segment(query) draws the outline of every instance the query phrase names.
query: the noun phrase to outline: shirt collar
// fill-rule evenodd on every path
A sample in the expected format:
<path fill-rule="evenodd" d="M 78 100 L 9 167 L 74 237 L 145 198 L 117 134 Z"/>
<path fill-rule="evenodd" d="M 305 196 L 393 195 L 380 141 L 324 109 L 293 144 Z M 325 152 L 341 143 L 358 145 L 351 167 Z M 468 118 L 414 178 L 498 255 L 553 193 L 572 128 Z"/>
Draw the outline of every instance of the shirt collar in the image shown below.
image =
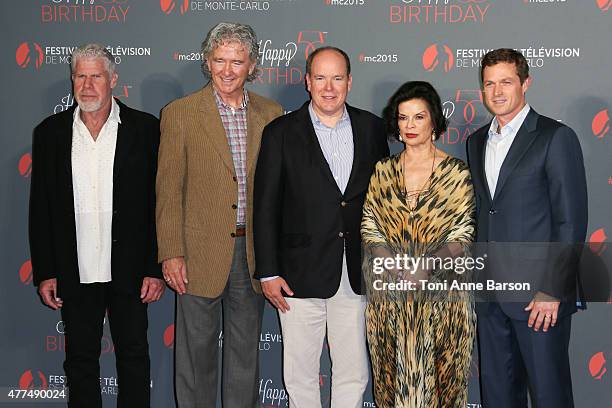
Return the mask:
<path fill-rule="evenodd" d="M 322 123 L 319 119 L 314 110 L 312 106 L 312 101 L 308 104 L 308 109 L 310 116 L 311 120 L 314 126 L 321 128 L 330 128 Z M 338 122 L 337 121 L 336 128 L 347 123 L 350 123 L 350 118 L 345 104 L 342 115 Z"/>
<path fill-rule="evenodd" d="M 120 108 L 114 98 L 111 98 L 111 110 L 108 118 L 106 122 L 108 123 L 110 121 L 115 122 L 119 124 L 121 123 L 120 112 Z M 82 120 L 80 116 L 80 108 L 77 103 L 77 106 L 73 114 L 73 122 L 78 124 L 82 124 Z"/>
<path fill-rule="evenodd" d="M 499 124 L 496 117 L 494 117 L 491 123 L 489 130 L 489 135 L 501 135 L 506 128 L 510 133 L 516 133 L 523 123 L 526 117 L 529 112 L 530 108 L 529 104 L 525 104 L 522 110 L 509 122 L 503 127 L 499 133 L 497 131 Z"/>
<path fill-rule="evenodd" d="M 214 94 L 217 106 L 226 109 L 233 111 L 246 109 L 247 105 L 248 105 L 249 99 L 248 93 L 244 87 L 243 90 L 243 99 L 241 105 L 237 108 L 235 108 L 225 103 L 218 93 L 216 89 L 213 84 L 213 94 Z"/>

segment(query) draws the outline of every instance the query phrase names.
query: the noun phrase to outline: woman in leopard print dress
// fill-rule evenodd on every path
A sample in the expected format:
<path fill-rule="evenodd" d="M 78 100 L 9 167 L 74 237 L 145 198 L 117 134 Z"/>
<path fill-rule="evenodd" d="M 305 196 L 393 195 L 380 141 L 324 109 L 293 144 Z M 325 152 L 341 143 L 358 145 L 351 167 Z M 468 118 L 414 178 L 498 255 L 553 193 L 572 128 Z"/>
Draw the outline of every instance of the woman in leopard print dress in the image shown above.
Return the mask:
<path fill-rule="evenodd" d="M 361 231 L 364 248 L 364 278 L 369 299 L 366 311 L 367 334 L 372 361 L 375 400 L 379 408 L 464 408 L 467 404 L 467 388 L 476 321 L 472 294 L 464 291 L 450 290 L 420 290 L 420 280 L 426 279 L 430 282 L 457 281 L 465 282 L 470 277 L 455 270 L 422 267 L 411 271 L 394 267 L 382 270 L 376 259 L 407 255 L 412 257 L 435 256 L 445 259 L 466 256 L 474 236 L 474 199 L 469 170 L 465 163 L 438 150 L 432 142 L 447 129 L 439 97 L 433 86 L 425 82 L 410 82 L 403 85 L 391 98 L 385 112 L 388 128 L 404 142 L 405 148 L 402 153 L 380 161 L 372 175 L 365 203 Z M 403 279 L 415 282 L 417 290 L 374 290 L 384 282 L 399 282 Z"/>

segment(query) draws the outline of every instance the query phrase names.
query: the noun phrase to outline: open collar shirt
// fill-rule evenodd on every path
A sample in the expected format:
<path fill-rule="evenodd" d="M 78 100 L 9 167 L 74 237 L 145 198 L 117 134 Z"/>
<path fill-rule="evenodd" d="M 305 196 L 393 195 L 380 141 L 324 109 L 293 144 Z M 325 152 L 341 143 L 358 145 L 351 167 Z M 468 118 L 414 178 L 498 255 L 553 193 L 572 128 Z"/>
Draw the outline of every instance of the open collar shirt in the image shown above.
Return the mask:
<path fill-rule="evenodd" d="M 231 152 L 238 186 L 237 209 L 236 225 L 243 228 L 246 224 L 247 188 L 247 113 L 249 99 L 247 91 L 243 90 L 243 100 L 241 105 L 237 109 L 225 103 L 213 87 L 216 104 L 224 127 Z"/>
<path fill-rule="evenodd" d="M 520 112 L 498 132 L 499 124 L 496 117 L 493 119 L 489 128 L 485 154 L 485 170 L 486 178 L 491 196 L 494 197 L 497 183 L 502 165 L 521 126 L 530 110 L 530 107 L 527 103 Z"/>
<path fill-rule="evenodd" d="M 121 122 L 120 115 L 120 108 L 113 98 L 111 111 L 96 140 L 92 136 L 80 116 L 80 107 L 76 108 L 73 116 L 71 160 L 77 247 L 78 268 L 81 283 L 111 282 L 112 217 L 113 207 L 113 170 L 118 127 Z"/>

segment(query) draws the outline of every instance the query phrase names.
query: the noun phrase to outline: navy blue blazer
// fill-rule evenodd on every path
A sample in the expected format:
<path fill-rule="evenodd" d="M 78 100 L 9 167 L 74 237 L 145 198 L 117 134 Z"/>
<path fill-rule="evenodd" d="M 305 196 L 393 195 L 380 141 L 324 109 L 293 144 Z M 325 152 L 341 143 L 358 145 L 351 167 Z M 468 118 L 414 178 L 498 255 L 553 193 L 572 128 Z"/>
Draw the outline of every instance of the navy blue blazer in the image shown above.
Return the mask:
<path fill-rule="evenodd" d="M 587 225 L 587 199 L 586 180 L 582 152 L 577 136 L 571 128 L 557 121 L 540 115 L 531 109 L 518 132 L 502 165 L 494 196 L 490 193 L 485 174 L 485 153 L 490 123 L 473 133 L 467 143 L 467 154 L 475 192 L 477 209 L 477 242 L 516 243 L 511 246 L 519 251 L 517 258 L 528 258 L 530 250 L 537 256 L 538 246 L 526 243 L 547 242 L 564 243 L 571 247 L 585 240 Z M 580 288 L 579 282 L 574 288 L 573 293 L 561 295 L 545 285 L 536 289 L 557 297 L 561 296 L 560 316 L 576 311 L 576 302 Z M 527 320 L 529 314 L 523 310 L 527 303 L 502 303 L 501 307 L 511 318 Z M 486 312 L 481 304 L 476 306 L 479 312 Z M 526 271 L 516 269 L 517 276 Z M 554 272 L 550 279 L 555 280 Z"/>
<path fill-rule="evenodd" d="M 354 159 L 347 187 L 343 194 L 338 187 L 320 146 L 311 120 L 307 101 L 300 109 L 276 119 L 264 128 L 256 170 L 253 207 L 254 241 L 257 269 L 255 277 L 259 278 L 277 275 L 285 279 L 297 298 L 331 298 L 337 291 L 341 278 L 342 256 L 345 249 L 350 283 L 354 293 L 361 294 L 361 243 L 360 228 L 363 206 L 370 178 L 376 163 L 390 154 L 382 120 L 373 114 L 347 105 L 347 110 L 351 121 L 354 147 Z"/>

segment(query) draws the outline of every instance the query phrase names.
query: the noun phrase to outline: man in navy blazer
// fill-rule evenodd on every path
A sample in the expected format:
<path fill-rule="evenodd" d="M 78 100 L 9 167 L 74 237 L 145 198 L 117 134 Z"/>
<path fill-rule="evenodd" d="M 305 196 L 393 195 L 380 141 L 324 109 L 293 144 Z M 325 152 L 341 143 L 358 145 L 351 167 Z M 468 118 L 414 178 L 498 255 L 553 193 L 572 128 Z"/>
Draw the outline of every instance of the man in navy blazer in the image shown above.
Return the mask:
<path fill-rule="evenodd" d="M 257 268 L 255 277 L 261 279 L 264 295 L 279 312 L 283 338 L 283 372 L 290 407 L 320 408 L 319 364 L 323 341 L 327 331 L 333 369 L 331 407 L 356 408 L 363 406 L 362 397 L 368 382 L 368 369 L 365 330 L 365 298 L 361 284 L 361 248 L 360 227 L 363 205 L 370 177 L 377 161 L 389 154 L 382 120 L 369 112 L 349 106 L 345 102 L 352 83 L 349 58 L 344 51 L 334 47 L 322 47 L 312 52 L 306 62 L 306 82 L 312 99 L 297 110 L 274 120 L 264 130 L 256 170 L 254 196 L 254 242 Z"/>
<path fill-rule="evenodd" d="M 539 115 L 526 103 L 525 95 L 531 83 L 527 63 L 523 55 L 513 49 L 499 49 L 487 53 L 482 59 L 481 78 L 486 104 L 495 117 L 491 123 L 475 132 L 468 141 L 467 151 L 477 202 L 477 241 L 504 248 L 516 255 L 514 261 L 505 264 L 505 274 L 519 276 L 533 272 L 516 266 L 538 252 L 537 248 L 565 245 L 570 249 L 584 241 L 587 227 L 587 198 L 585 172 L 580 144 L 573 130 L 558 121 Z M 533 297 L 521 302 L 502 302 L 497 300 L 477 303 L 482 405 L 487 408 L 527 408 L 527 391 L 529 387 L 532 402 L 539 408 L 569 408 L 574 406 L 568 353 L 571 326 L 571 316 L 576 310 L 577 291 L 576 276 L 570 274 L 570 289 L 560 290 L 555 281 L 567 278 L 566 273 L 554 268 L 551 273 L 532 280 L 541 284 L 534 291 Z"/>

